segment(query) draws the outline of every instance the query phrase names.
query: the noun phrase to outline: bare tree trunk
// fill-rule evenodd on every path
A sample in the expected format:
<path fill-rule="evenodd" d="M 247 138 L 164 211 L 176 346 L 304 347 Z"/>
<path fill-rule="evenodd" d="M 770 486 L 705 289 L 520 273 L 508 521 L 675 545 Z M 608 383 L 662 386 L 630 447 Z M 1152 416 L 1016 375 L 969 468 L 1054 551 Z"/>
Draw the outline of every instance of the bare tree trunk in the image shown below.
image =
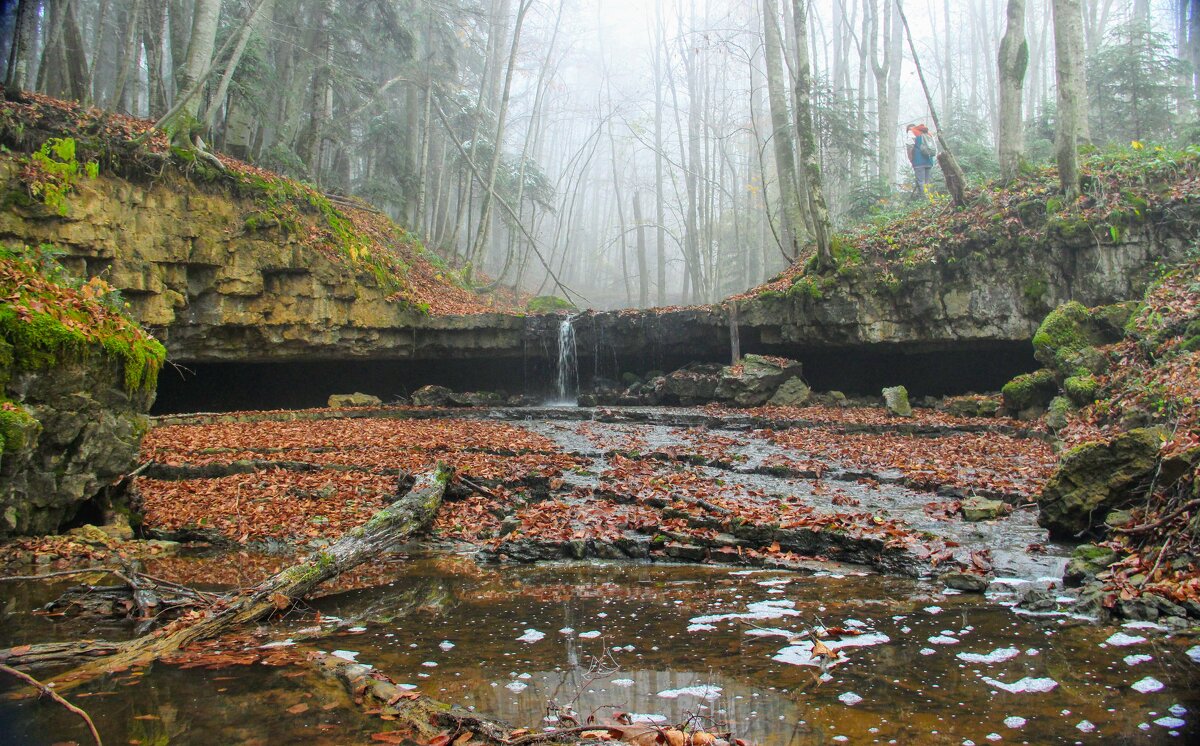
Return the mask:
<path fill-rule="evenodd" d="M 649 305 L 649 281 L 647 261 L 647 252 L 645 226 L 641 207 L 640 190 L 635 190 L 633 197 L 633 213 L 637 232 L 636 245 L 637 256 L 636 256 L 639 280 L 639 290 L 638 299 L 639 307 L 644 308 Z"/>
<path fill-rule="evenodd" d="M 998 155 L 1002 181 L 1010 181 L 1016 178 L 1020 168 L 1023 149 L 1023 125 L 1022 108 L 1024 80 L 1029 58 L 1028 44 L 1025 38 L 1025 0 L 1007 0 L 1006 29 L 998 51 L 998 70 L 1000 82 L 999 113 L 999 130 L 997 139 Z"/>
<path fill-rule="evenodd" d="M 513 32 L 497 116 L 497 122 L 493 145 L 492 161 L 488 173 L 488 177 L 482 198 L 483 202 L 479 227 L 474 246 L 470 254 L 470 263 L 473 271 L 480 269 L 485 256 L 490 230 L 493 196 L 502 150 L 506 116 L 524 19 L 533 0 L 521 0 Z"/>
<path fill-rule="evenodd" d="M 136 63 L 139 28 L 142 0 L 132 0 L 132 6 L 127 17 L 127 24 L 121 46 L 121 56 L 116 80 L 108 108 L 119 109 L 123 108 L 129 78 Z"/>
<path fill-rule="evenodd" d="M 655 110 L 655 130 L 654 135 L 655 151 L 656 239 L 656 294 L 657 306 L 666 306 L 667 279 L 666 270 L 666 245 L 664 179 L 664 110 L 662 70 L 665 44 L 661 3 L 655 1 L 654 60 Z"/>
<path fill-rule="evenodd" d="M 272 15 L 274 0 L 259 0 L 258 6 L 250 9 L 248 18 L 237 34 L 237 41 L 228 61 L 205 119 L 205 129 L 211 128 L 216 121 L 216 114 L 224 103 L 233 77 L 238 67 L 251 38 L 265 19 Z"/>
<path fill-rule="evenodd" d="M 179 90 L 188 91 L 201 84 L 203 79 L 211 67 L 222 0 L 196 0 L 195 10 L 183 73 Z M 181 112 L 191 120 L 197 120 L 202 98 L 198 95 L 193 95 L 183 104 Z"/>
<path fill-rule="evenodd" d="M 908 43 L 923 91 L 933 120 L 940 149 L 937 158 L 945 179 L 946 185 L 955 206 L 962 206 L 966 204 L 965 189 L 965 177 L 943 134 L 930 91 L 926 82 L 907 19 L 898 0 L 896 8 L 908 40 Z"/>
<path fill-rule="evenodd" d="M 1080 120 L 1086 121 L 1086 85 L 1082 69 L 1083 32 L 1080 0 L 1053 0 L 1056 61 L 1057 95 L 1056 155 L 1061 188 L 1071 202 L 1080 195 L 1080 177 L 1078 165 L 1078 143 L 1085 126 Z"/>
<path fill-rule="evenodd" d="M 782 40 L 778 29 L 779 12 L 776 0 L 763 0 L 762 9 L 764 32 L 764 51 L 769 105 L 772 127 L 770 137 L 773 147 L 780 198 L 781 231 L 784 254 L 791 260 L 799 256 L 801 243 L 805 235 L 802 211 L 796 183 L 795 149 L 786 101 L 786 87 L 783 80 L 782 51 Z"/>
<path fill-rule="evenodd" d="M 823 270 L 831 268 L 834 262 L 831 250 L 831 230 L 829 214 L 824 195 L 812 113 L 812 83 L 808 47 L 807 0 L 793 0 L 793 12 L 797 43 L 795 93 L 797 104 L 797 139 L 800 150 L 803 178 L 806 183 L 817 251 L 817 268 Z"/>
<path fill-rule="evenodd" d="M 7 90 L 14 93 L 28 88 L 30 83 L 29 74 L 29 63 L 36 44 L 37 22 L 37 0 L 20 0 L 17 8 L 12 43 L 10 50 L 5 86 Z"/>

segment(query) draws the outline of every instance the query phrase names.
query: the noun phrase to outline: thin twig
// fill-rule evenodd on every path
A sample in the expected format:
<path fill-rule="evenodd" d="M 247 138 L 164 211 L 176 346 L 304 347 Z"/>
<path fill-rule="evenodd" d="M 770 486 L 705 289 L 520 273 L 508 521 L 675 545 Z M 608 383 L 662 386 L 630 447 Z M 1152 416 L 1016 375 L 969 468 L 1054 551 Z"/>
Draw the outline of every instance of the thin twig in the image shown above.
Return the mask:
<path fill-rule="evenodd" d="M 460 473 L 457 478 L 461 483 L 475 492 L 483 496 L 496 501 L 500 501 L 499 497 L 479 484 L 471 480 L 464 475 Z"/>
<path fill-rule="evenodd" d="M 1116 527 L 1112 527 L 1111 530 L 1117 533 L 1132 534 L 1144 533 L 1160 527 L 1187 511 L 1195 508 L 1200 507 L 1200 499 L 1194 499 L 1189 501 L 1167 515 L 1151 523 L 1135 526 L 1128 528 Z"/>
<path fill-rule="evenodd" d="M 27 674 L 0 663 L 0 672 L 6 673 L 22 681 L 39 690 L 42 695 L 49 697 L 69 711 L 77 715 L 84 720 L 97 746 L 102 746 L 102 740 L 94 723 L 88 713 L 68 701 L 51 688 Z"/>

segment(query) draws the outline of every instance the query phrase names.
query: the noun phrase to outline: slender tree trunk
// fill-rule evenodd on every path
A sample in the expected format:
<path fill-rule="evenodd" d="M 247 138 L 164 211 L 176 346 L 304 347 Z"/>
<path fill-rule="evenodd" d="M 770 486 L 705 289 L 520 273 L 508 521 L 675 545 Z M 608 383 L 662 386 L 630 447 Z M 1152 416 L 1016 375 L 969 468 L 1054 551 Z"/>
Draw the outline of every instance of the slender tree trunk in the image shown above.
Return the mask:
<path fill-rule="evenodd" d="M 665 208 L 664 181 L 664 149 L 665 145 L 663 79 L 662 71 L 665 46 L 661 2 L 655 1 L 654 59 L 655 113 L 655 129 L 654 133 L 655 151 L 656 246 L 656 300 L 659 307 L 665 306 L 667 294 Z"/>
<path fill-rule="evenodd" d="M 1008 0 L 1005 33 L 1001 41 L 998 54 L 998 70 L 1000 83 L 999 112 L 999 130 L 997 139 L 998 155 L 1002 181 L 1014 180 L 1019 172 L 1023 149 L 1023 125 L 1022 108 L 1024 80 L 1029 58 L 1028 44 L 1025 38 L 1025 0 Z"/>
<path fill-rule="evenodd" d="M 248 17 L 237 36 L 237 41 L 225 68 L 205 120 L 205 129 L 210 128 L 214 125 L 217 113 L 224 103 L 233 77 L 239 65 L 251 38 L 265 20 L 271 16 L 275 0 L 259 0 L 257 7 L 252 7 Z"/>
<path fill-rule="evenodd" d="M 635 190 L 633 197 L 633 212 L 637 233 L 636 238 L 637 266 L 639 278 L 639 288 L 638 301 L 639 307 L 644 308 L 649 305 L 649 279 L 647 261 L 647 249 L 645 227 L 641 206 L 641 190 Z"/>
<path fill-rule="evenodd" d="M 1082 69 L 1083 30 L 1080 0 L 1054 0 L 1054 20 L 1057 90 L 1056 160 L 1058 164 L 1061 189 L 1071 202 L 1080 194 L 1080 177 L 1078 163 L 1078 146 L 1081 134 L 1085 128 L 1081 121 L 1086 119 L 1086 85 Z"/>
<path fill-rule="evenodd" d="M 783 80 L 782 41 L 777 24 L 779 20 L 777 0 L 763 0 L 762 9 L 764 32 L 764 50 L 769 105 L 772 127 L 770 135 L 775 159 L 777 181 L 779 189 L 782 242 L 785 255 L 792 260 L 799 256 L 801 243 L 805 236 L 802 209 L 796 184 L 795 148 L 786 100 L 787 88 Z"/>
<path fill-rule="evenodd" d="M 202 83 L 202 79 L 210 68 L 212 60 L 221 5 L 221 0 L 196 0 L 196 3 L 183 73 L 179 90 L 188 91 Z M 193 120 L 197 120 L 202 100 L 199 95 L 194 95 L 182 105 L 182 114 Z"/>
<path fill-rule="evenodd" d="M 503 147 L 503 138 L 513 78 L 515 71 L 523 23 L 533 0 L 521 0 L 513 32 L 497 116 L 497 122 L 493 145 L 492 161 L 488 173 L 488 178 L 482 198 L 480 225 L 470 257 L 472 272 L 480 269 L 484 260 L 491 225 L 493 195 Z"/>
<path fill-rule="evenodd" d="M 34 0 L 20 0 L 17 8 L 13 33 L 13 41 L 10 50 L 5 86 L 8 91 L 15 92 L 23 90 L 29 87 L 30 60 L 36 45 L 38 3 Z"/>
<path fill-rule="evenodd" d="M 965 189 L 965 177 L 943 133 L 913 40 L 910 27 L 901 6 L 898 1 L 896 8 L 908 40 L 908 44 L 934 125 L 940 149 L 937 159 L 944 176 L 947 188 L 951 195 L 953 204 L 960 207 L 966 204 Z"/>
<path fill-rule="evenodd" d="M 807 0 L 793 0 L 793 12 L 797 44 L 795 95 L 797 103 L 797 139 L 800 149 L 803 179 L 806 183 L 817 251 L 818 268 L 822 270 L 831 268 L 834 263 L 831 248 L 831 230 L 829 214 L 824 195 L 812 113 L 812 85 L 808 46 Z"/>
<path fill-rule="evenodd" d="M 124 108 L 128 113 L 129 109 L 125 107 L 126 93 L 129 77 L 133 72 L 136 62 L 142 0 L 132 0 L 132 5 L 126 18 L 125 34 L 121 44 L 121 55 L 116 80 L 109 103 L 109 107 L 117 110 Z"/>

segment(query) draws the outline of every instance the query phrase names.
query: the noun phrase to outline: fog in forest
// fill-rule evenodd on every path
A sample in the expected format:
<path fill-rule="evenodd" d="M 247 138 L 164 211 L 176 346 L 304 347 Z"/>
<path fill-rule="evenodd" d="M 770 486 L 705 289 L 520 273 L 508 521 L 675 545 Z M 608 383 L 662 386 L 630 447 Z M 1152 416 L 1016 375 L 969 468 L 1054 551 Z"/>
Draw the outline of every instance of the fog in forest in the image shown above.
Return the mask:
<path fill-rule="evenodd" d="M 929 195 L 915 193 L 905 127 L 925 123 L 972 187 L 1000 177 L 1003 145 L 1009 146 L 1011 169 L 1054 160 L 1059 102 L 1055 30 L 1083 38 L 1077 78 L 1086 106 L 1077 142 L 1084 145 L 1196 142 L 1200 4 L 1191 0 L 763 0 L 736 2 L 688 0 L 24 0 L 3 3 L 4 74 L 8 88 L 43 92 L 150 119 L 188 114 L 208 147 L 311 183 L 327 193 L 359 196 L 389 214 L 460 274 L 479 285 L 504 284 L 598 308 L 705 303 L 754 287 L 800 258 L 839 250 L 830 233 L 904 211 L 919 199 L 949 199 L 955 190 L 934 167 Z M 1023 64 L 1017 82 L 1003 50 Z"/>

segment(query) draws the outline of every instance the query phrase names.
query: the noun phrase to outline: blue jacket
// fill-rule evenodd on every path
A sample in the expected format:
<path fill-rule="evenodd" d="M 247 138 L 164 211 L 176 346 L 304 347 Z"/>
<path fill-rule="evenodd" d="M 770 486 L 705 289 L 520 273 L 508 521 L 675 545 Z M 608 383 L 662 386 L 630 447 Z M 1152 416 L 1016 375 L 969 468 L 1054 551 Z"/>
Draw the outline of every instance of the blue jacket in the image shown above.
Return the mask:
<path fill-rule="evenodd" d="M 934 162 L 933 158 L 926 156 L 921 153 L 921 144 L 928 135 L 918 135 L 915 139 L 913 149 L 911 162 L 913 166 L 932 166 Z"/>

